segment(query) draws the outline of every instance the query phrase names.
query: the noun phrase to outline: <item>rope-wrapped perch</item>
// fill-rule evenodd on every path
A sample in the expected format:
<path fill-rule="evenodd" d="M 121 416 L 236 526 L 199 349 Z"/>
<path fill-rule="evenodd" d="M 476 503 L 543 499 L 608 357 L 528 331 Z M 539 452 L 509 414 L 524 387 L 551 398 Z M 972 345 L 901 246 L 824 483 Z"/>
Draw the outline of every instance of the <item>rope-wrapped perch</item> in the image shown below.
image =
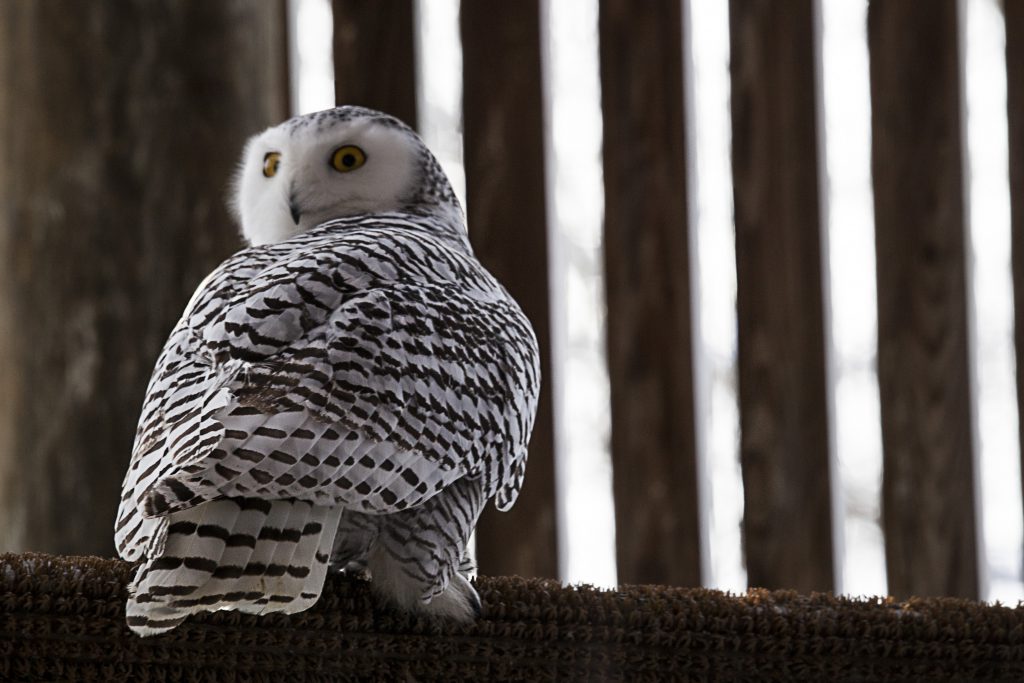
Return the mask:
<path fill-rule="evenodd" d="M 509 577 L 479 578 L 476 584 L 486 609 L 484 617 L 473 626 L 436 622 L 392 610 L 373 596 L 365 580 L 331 575 L 315 608 L 298 615 L 255 617 L 227 611 L 191 618 L 168 635 L 142 639 L 130 633 L 124 623 L 125 591 L 133 565 L 110 559 L 25 554 L 0 556 L 0 681 L 349 681 L 469 681 L 626 680 L 631 681 L 890 680 L 1024 681 L 1024 607 L 1010 608 L 953 599 L 861 600 L 756 590 L 740 597 L 709 590 L 632 585 L 609 591 L 585 587 L 561 587 L 557 582 Z"/>

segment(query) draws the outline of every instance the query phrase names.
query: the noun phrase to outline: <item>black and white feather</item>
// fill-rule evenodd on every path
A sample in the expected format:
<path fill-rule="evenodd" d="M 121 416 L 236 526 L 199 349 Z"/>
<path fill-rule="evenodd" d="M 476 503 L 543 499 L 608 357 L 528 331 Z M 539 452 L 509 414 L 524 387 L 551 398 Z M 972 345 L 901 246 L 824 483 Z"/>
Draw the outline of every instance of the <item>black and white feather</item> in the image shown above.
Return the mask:
<path fill-rule="evenodd" d="M 478 597 L 462 571 L 467 541 L 484 504 L 493 497 L 501 510 L 512 506 L 522 482 L 540 382 L 536 339 L 526 317 L 506 291 L 475 259 L 467 239 L 462 210 L 436 160 L 412 130 L 391 116 L 356 107 L 342 107 L 290 120 L 253 138 L 246 148 L 236 185 L 235 205 L 248 246 L 223 263 L 200 285 L 161 353 L 147 392 L 116 524 L 116 545 L 123 558 L 141 563 L 130 589 L 126 618 L 131 629 L 145 636 L 172 629 L 194 612 L 230 608 L 255 613 L 302 611 L 318 600 L 328 567 L 368 569 L 375 588 L 406 608 L 466 620 L 480 609 Z"/>

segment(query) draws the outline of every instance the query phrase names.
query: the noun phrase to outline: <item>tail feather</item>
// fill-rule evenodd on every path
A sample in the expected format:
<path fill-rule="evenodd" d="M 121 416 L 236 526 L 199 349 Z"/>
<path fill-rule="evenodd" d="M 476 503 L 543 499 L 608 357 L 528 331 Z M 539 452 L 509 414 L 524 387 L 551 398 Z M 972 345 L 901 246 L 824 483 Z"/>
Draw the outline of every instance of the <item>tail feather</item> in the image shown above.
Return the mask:
<path fill-rule="evenodd" d="M 310 523 L 319 523 L 323 529 L 319 534 L 313 533 L 305 534 L 296 550 L 296 556 L 308 557 L 312 555 L 313 561 L 308 575 L 301 579 L 297 587 L 297 598 L 290 604 L 283 607 L 284 613 L 296 613 L 312 607 L 319 598 L 326 576 L 332 549 L 343 511 L 341 507 L 316 506 Z"/>
<path fill-rule="evenodd" d="M 259 611 L 260 614 L 273 611 L 275 606 L 279 607 L 292 602 L 296 597 L 297 579 L 292 575 L 296 572 L 309 572 L 309 566 L 291 567 L 292 559 L 296 554 L 311 513 L 313 505 L 307 502 L 295 502 L 291 507 L 287 521 L 283 528 L 264 575 L 267 580 L 264 586 L 266 602 Z"/>
<path fill-rule="evenodd" d="M 226 596 L 238 597 L 239 590 L 238 583 L 250 561 L 257 544 L 258 537 L 267 520 L 269 508 L 250 504 L 241 508 L 227 539 L 225 549 L 210 580 L 192 596 L 206 604 L 214 605 L 228 599 Z M 237 505 L 233 500 L 228 504 Z M 219 505 L 219 502 L 206 505 Z"/>
<path fill-rule="evenodd" d="M 162 555 L 146 558 L 130 588 L 127 615 L 128 626 L 141 635 L 157 634 L 175 627 L 194 612 L 234 609 L 250 613 L 295 612 L 311 607 L 319 597 L 326 574 L 327 560 L 335 538 L 341 510 L 293 500 L 226 499 L 207 503 L 170 515 L 167 536 Z"/>
<path fill-rule="evenodd" d="M 277 568 L 273 566 L 272 560 L 279 543 L 286 543 L 283 539 L 289 516 L 295 505 L 290 501 L 273 501 L 265 522 L 257 537 L 257 544 L 247 564 L 244 568 L 242 577 L 236 583 L 236 589 L 245 593 L 244 597 L 234 602 L 232 608 L 246 613 L 259 614 L 263 611 L 263 607 L 269 603 L 270 593 L 267 589 L 267 579 L 273 576 Z"/>

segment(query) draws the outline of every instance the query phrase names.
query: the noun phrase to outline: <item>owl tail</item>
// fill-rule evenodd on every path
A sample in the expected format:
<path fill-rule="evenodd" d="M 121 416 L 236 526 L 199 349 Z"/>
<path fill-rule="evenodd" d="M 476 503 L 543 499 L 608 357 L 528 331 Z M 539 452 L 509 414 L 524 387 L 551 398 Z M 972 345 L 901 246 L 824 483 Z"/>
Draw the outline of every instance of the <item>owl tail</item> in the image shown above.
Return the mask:
<path fill-rule="evenodd" d="M 341 508 L 314 505 L 306 501 L 247 499 L 214 500 L 168 516 L 162 552 L 145 560 L 129 588 L 126 616 L 129 628 L 142 636 L 159 634 L 178 626 L 189 614 L 230 608 L 252 614 L 277 612 L 294 613 L 310 608 L 320 596 L 341 514 Z"/>

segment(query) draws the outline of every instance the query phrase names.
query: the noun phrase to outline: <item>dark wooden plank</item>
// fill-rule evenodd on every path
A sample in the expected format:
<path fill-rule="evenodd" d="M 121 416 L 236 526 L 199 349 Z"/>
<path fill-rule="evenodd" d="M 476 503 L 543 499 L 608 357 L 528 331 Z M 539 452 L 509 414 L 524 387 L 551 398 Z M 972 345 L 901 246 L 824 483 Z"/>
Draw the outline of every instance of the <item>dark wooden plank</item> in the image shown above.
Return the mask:
<path fill-rule="evenodd" d="M 868 20 L 873 131 L 872 160 L 875 207 L 878 288 L 879 366 L 884 454 L 883 513 L 889 592 L 895 595 L 951 595 L 976 599 L 979 591 L 976 538 L 965 266 L 965 214 L 959 42 L 957 0 L 936 0 L 927 3 L 871 1 Z"/>
<path fill-rule="evenodd" d="M 1014 314 L 1017 363 L 1016 370 L 1020 443 L 1024 445 L 1024 3 L 1018 2 L 1003 3 L 1006 37 L 1007 98 L 1011 219 L 1011 254 L 1015 309 Z M 1021 449 L 1022 459 L 1022 471 L 1024 471 L 1024 449 Z"/>
<path fill-rule="evenodd" d="M 745 504 L 743 525 L 748 578 L 750 585 L 804 590 L 832 590 L 834 579 L 829 464 L 830 433 L 826 382 L 817 101 L 819 86 L 815 69 L 818 27 L 814 1 L 731 0 L 730 9 L 734 198 L 735 202 L 741 455 Z"/>
<path fill-rule="evenodd" d="M 67 554 L 112 555 L 114 517 L 146 384 L 162 344 L 197 284 L 218 262 L 242 245 L 224 200 L 246 137 L 285 117 L 286 106 L 280 81 L 283 39 L 279 2 L 222 3 L 205 0 L 181 0 L 171 3 L 0 3 L 0 129 L 5 161 L 0 167 L 0 433 L 0 550 L 34 549 Z"/>
<path fill-rule="evenodd" d="M 531 320 L 541 346 L 542 390 L 539 411 L 532 437 L 525 484 L 515 507 L 508 514 L 486 509 L 477 530 L 477 557 L 481 573 L 557 577 L 556 531 L 549 294 L 540 49 L 539 3 L 502 3 L 464 2 L 461 10 L 464 74 L 464 138 L 469 234 L 479 258 L 509 290 Z"/>
<path fill-rule="evenodd" d="M 700 521 L 697 478 L 692 343 L 690 267 L 684 99 L 682 2 L 667 0 L 639 3 L 628 0 L 601 0 L 599 25 L 604 141 L 605 220 L 604 239 L 609 375 L 611 385 L 613 485 L 615 499 L 618 578 L 623 583 L 646 584 L 701 585 Z"/>
<path fill-rule="evenodd" d="M 417 111 L 414 6 L 414 0 L 332 0 L 334 32 L 335 101 L 339 104 L 357 104 L 386 112 L 399 118 L 411 126 L 417 127 Z"/>
<path fill-rule="evenodd" d="M 279 27 L 276 31 L 279 41 L 279 45 L 275 54 L 279 57 L 276 61 L 278 71 L 274 78 L 281 90 L 281 100 L 284 104 L 284 117 L 289 117 L 295 114 L 293 106 L 293 91 L 296 85 L 292 75 L 292 59 L 297 52 L 292 50 L 291 19 L 291 8 L 288 0 L 274 0 L 275 7 L 277 7 Z"/>

